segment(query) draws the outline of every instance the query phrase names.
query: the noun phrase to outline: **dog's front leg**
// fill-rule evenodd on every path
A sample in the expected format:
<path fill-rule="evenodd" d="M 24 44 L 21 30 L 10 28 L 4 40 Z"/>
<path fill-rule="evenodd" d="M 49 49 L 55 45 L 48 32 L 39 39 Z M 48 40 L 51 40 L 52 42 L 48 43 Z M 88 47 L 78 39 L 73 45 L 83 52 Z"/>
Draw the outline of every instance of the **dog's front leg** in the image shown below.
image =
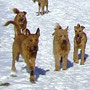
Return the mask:
<path fill-rule="evenodd" d="M 34 76 L 33 78 L 34 74 L 34 70 L 32 64 L 32 60 L 31 59 L 27 60 L 29 59 L 25 59 L 26 64 L 28 68 L 30 71 L 30 81 L 33 82 L 34 82 Z"/>
<path fill-rule="evenodd" d="M 84 61 L 85 49 L 82 49 L 81 52 L 81 60 L 80 65 L 83 65 L 84 63 Z"/>
<path fill-rule="evenodd" d="M 35 58 L 32 58 L 31 61 L 31 65 L 30 72 L 31 70 L 30 75 L 30 80 L 31 82 L 35 82 L 34 76 L 35 68 Z"/>
<path fill-rule="evenodd" d="M 59 71 L 60 67 L 60 55 L 55 55 L 55 71 Z"/>
<path fill-rule="evenodd" d="M 73 58 L 75 63 L 79 63 L 78 54 L 78 48 L 74 46 L 74 51 L 73 55 L 74 53 Z"/>
<path fill-rule="evenodd" d="M 63 57 L 62 68 L 64 70 L 68 69 L 67 68 L 67 59 L 68 55 L 67 55 Z"/>

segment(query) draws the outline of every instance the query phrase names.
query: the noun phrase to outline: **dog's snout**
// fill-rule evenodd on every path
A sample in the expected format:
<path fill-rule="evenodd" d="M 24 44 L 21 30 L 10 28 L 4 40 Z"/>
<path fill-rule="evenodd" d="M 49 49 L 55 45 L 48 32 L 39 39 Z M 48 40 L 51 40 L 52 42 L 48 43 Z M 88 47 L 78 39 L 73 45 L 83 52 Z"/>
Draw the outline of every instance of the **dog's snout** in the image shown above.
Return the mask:
<path fill-rule="evenodd" d="M 31 53 L 32 52 L 36 52 L 38 49 L 38 47 L 36 46 L 34 46 L 30 48 Z"/>
<path fill-rule="evenodd" d="M 34 49 L 37 49 L 37 46 L 34 46 Z"/>
<path fill-rule="evenodd" d="M 20 20 L 22 23 L 23 19 L 23 18 L 21 18 Z"/>
<path fill-rule="evenodd" d="M 66 44 L 66 40 L 63 40 L 63 43 Z"/>
<path fill-rule="evenodd" d="M 79 34 L 77 34 L 77 37 L 79 37 Z"/>

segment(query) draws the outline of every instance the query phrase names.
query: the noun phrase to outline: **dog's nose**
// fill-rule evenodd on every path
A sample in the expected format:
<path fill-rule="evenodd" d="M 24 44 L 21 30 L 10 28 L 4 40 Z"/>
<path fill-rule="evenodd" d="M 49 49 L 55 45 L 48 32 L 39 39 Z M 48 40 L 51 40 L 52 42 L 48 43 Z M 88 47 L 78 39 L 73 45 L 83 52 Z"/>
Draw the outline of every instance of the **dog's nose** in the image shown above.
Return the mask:
<path fill-rule="evenodd" d="M 63 40 L 63 43 L 66 44 L 66 40 Z"/>
<path fill-rule="evenodd" d="M 79 37 L 79 34 L 77 34 L 77 37 Z"/>
<path fill-rule="evenodd" d="M 38 47 L 36 46 L 32 46 L 34 47 L 30 48 L 30 51 L 34 52 L 38 50 Z"/>
<path fill-rule="evenodd" d="M 34 46 L 35 51 L 37 48 L 37 46 Z"/>

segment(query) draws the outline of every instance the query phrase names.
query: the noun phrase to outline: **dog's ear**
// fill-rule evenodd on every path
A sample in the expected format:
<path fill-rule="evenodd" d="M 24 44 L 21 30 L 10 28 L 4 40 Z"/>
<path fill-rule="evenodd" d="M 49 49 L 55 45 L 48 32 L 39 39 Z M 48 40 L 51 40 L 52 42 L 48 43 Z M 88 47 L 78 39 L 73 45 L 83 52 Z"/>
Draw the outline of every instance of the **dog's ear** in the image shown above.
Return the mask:
<path fill-rule="evenodd" d="M 76 30 L 77 26 L 74 26 L 74 30 Z"/>
<path fill-rule="evenodd" d="M 80 24 L 77 24 L 77 28 L 81 27 L 80 26 Z"/>
<path fill-rule="evenodd" d="M 57 23 L 55 29 L 53 30 L 59 30 L 63 28 L 58 24 L 60 23 Z"/>
<path fill-rule="evenodd" d="M 29 29 L 26 29 L 26 32 L 29 36 L 31 33 Z"/>
<path fill-rule="evenodd" d="M 20 12 L 17 8 L 14 8 L 13 11 L 16 15 L 17 14 Z"/>
<path fill-rule="evenodd" d="M 68 31 L 69 26 L 67 26 L 65 30 Z"/>
<path fill-rule="evenodd" d="M 41 29 L 37 28 L 36 35 L 40 36 L 40 30 Z"/>
<path fill-rule="evenodd" d="M 82 26 L 80 27 L 83 29 L 86 27 Z"/>
<path fill-rule="evenodd" d="M 22 12 L 26 15 L 28 13 L 24 11 Z"/>

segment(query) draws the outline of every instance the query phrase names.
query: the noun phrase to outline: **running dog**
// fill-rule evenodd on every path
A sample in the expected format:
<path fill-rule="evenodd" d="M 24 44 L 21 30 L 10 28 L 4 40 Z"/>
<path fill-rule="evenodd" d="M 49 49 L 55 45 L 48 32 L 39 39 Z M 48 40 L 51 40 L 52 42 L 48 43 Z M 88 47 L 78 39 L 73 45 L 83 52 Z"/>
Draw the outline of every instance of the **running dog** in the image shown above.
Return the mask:
<path fill-rule="evenodd" d="M 27 23 L 26 14 L 28 14 L 24 11 L 20 11 L 16 8 L 14 8 L 13 11 L 16 15 L 14 19 L 14 20 L 18 25 L 22 33 L 23 33 L 23 30 L 26 30 Z M 18 27 L 14 26 L 15 33 L 15 37 L 17 34 L 17 28 Z"/>
<path fill-rule="evenodd" d="M 20 53 L 24 59 L 27 66 L 30 71 L 30 81 L 33 82 L 35 81 L 34 77 L 35 65 L 36 55 L 37 57 L 38 46 L 40 33 L 40 29 L 38 28 L 35 34 L 31 34 L 31 32 L 29 36 L 28 34 L 28 36 L 23 34 L 19 32 L 17 36 L 15 37 L 12 48 L 12 53 L 13 57 L 12 64 L 12 71 L 14 71 L 15 73 L 16 69 L 15 64 L 15 60 L 18 61 Z M 18 25 L 15 21 L 7 21 L 10 22 L 6 25 L 13 24 L 14 24 L 18 32 L 19 30 L 20 32 L 20 29 Z"/>
<path fill-rule="evenodd" d="M 77 26 L 74 26 L 75 35 L 74 40 L 74 49 L 73 58 L 75 63 L 79 63 L 78 54 L 78 49 L 81 49 L 81 63 L 79 64 L 83 65 L 84 63 L 85 47 L 86 48 L 87 37 L 85 33 L 82 31 L 86 28 L 84 26 L 80 26 L 80 24 L 77 24 Z"/>
<path fill-rule="evenodd" d="M 38 2 L 38 15 L 40 15 L 40 8 L 41 10 L 41 15 L 45 14 L 44 13 L 44 9 L 46 5 L 46 13 L 48 13 L 48 0 L 33 0 L 34 2 Z"/>
<path fill-rule="evenodd" d="M 62 62 L 62 69 L 65 70 L 67 69 L 67 60 L 70 49 L 70 43 L 68 37 L 68 26 L 66 29 L 62 29 L 62 28 L 58 23 L 55 29 L 55 32 L 53 34 L 54 38 L 53 43 L 53 50 L 55 61 L 55 71 L 59 71 L 60 69 L 60 62 Z"/>

